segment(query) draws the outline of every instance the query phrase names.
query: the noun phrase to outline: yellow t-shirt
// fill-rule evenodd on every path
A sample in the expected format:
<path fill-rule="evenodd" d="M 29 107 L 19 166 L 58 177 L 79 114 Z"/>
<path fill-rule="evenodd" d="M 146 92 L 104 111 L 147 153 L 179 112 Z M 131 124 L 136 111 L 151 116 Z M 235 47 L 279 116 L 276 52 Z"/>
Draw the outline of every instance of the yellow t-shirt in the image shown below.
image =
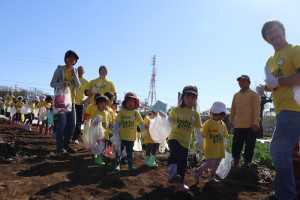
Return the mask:
<path fill-rule="evenodd" d="M 103 117 L 102 120 L 102 125 L 105 130 L 107 130 L 112 121 L 110 116 L 108 112 L 107 111 L 103 112 L 101 111 L 97 108 L 92 114 L 91 117 L 91 121 L 92 121 L 99 115 L 101 115 Z"/>
<path fill-rule="evenodd" d="M 111 124 L 114 125 L 115 123 L 115 118 L 116 120 L 114 112 L 109 106 L 106 110 L 106 112 L 108 112 L 110 116 L 111 120 Z M 109 134 L 113 134 L 113 130 L 109 128 L 107 130 L 106 128 L 105 136 L 105 140 L 109 140 Z"/>
<path fill-rule="evenodd" d="M 46 101 L 41 101 L 43 102 L 38 102 L 37 106 L 40 107 L 46 107 L 50 108 L 51 107 L 51 103 L 47 103 Z"/>
<path fill-rule="evenodd" d="M 76 92 L 75 103 L 77 105 L 82 105 L 81 103 L 84 99 L 84 92 L 86 89 L 89 83 L 87 80 L 82 77 L 83 78 L 79 78 L 79 80 L 81 84 L 82 85 L 78 88 L 76 88 Z"/>
<path fill-rule="evenodd" d="M 21 109 L 21 107 L 25 104 L 22 102 L 16 102 L 15 106 L 16 108 L 16 113 L 20 113 Z"/>
<path fill-rule="evenodd" d="M 204 154 L 206 159 L 223 158 L 225 157 L 225 150 L 224 137 L 228 137 L 228 133 L 226 127 L 226 126 L 223 121 L 218 121 L 218 122 L 211 119 L 208 119 L 203 125 L 201 129 L 202 135 L 204 139 Z"/>
<path fill-rule="evenodd" d="M 195 110 L 178 107 L 175 107 L 171 112 L 169 116 L 172 120 L 174 123 L 172 126 L 171 132 L 168 138 L 169 140 L 174 139 L 178 141 L 180 145 L 188 149 L 190 144 L 191 139 L 191 135 L 194 130 L 194 128 L 200 128 L 201 126 L 201 121 L 200 114 L 196 111 Z"/>
<path fill-rule="evenodd" d="M 300 46 L 296 45 L 288 44 L 287 46 L 280 50 L 274 53 L 268 60 L 266 64 L 270 69 L 273 76 L 277 78 L 281 78 L 288 77 L 296 73 L 296 72 L 300 67 Z M 276 114 L 283 110 L 295 111 L 300 112 L 300 106 L 296 102 L 293 97 L 293 86 L 280 86 L 272 90 L 274 106 Z"/>
<path fill-rule="evenodd" d="M 4 97 L 5 101 L 10 102 L 8 103 L 12 103 L 14 98 L 16 97 L 12 95 L 8 95 Z"/>
<path fill-rule="evenodd" d="M 88 116 L 88 120 L 91 119 L 92 115 L 96 110 L 98 107 L 96 104 L 90 104 L 85 111 L 85 114 L 89 115 Z"/>
<path fill-rule="evenodd" d="M 88 87 L 87 85 L 87 90 L 90 90 L 94 88 L 99 88 L 98 93 L 102 93 L 103 94 L 107 92 L 110 92 L 114 94 L 116 93 L 116 90 L 113 82 L 106 78 L 104 79 L 97 78 L 89 82 Z M 95 93 L 91 95 L 91 100 L 94 100 Z"/>
<path fill-rule="evenodd" d="M 28 103 L 27 104 L 31 106 L 32 106 L 31 112 L 34 113 L 35 105 L 36 104 L 32 101 L 28 101 Z"/>
<path fill-rule="evenodd" d="M 69 81 L 71 84 L 69 87 L 69 88 L 71 92 L 72 103 L 74 104 L 75 102 L 75 98 L 73 82 L 72 72 L 67 69 L 65 65 L 64 67 L 64 71 L 65 75 L 64 73 L 65 77 L 65 81 Z"/>
<path fill-rule="evenodd" d="M 116 121 L 118 121 L 120 122 L 119 127 L 119 135 L 121 140 L 130 141 L 134 141 L 136 140 L 137 126 L 141 124 L 143 121 L 141 116 L 139 112 L 135 110 L 133 110 L 121 109 L 118 114 Z"/>
<path fill-rule="evenodd" d="M 154 119 L 156 116 L 155 114 L 151 113 L 149 114 L 145 117 L 143 122 L 145 126 L 145 128 L 147 132 L 147 138 L 144 138 L 144 143 L 155 143 L 151 137 L 149 130 L 150 123 L 150 119 Z"/>

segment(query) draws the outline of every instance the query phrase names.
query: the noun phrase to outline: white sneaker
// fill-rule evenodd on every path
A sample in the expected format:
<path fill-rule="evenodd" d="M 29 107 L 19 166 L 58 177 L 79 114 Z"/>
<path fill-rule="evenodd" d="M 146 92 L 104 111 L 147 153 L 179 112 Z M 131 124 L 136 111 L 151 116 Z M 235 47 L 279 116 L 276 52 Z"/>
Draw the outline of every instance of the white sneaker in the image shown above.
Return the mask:
<path fill-rule="evenodd" d="M 189 187 L 183 183 L 179 183 L 181 184 L 178 184 L 178 187 L 181 189 L 185 190 L 189 190 Z"/>
<path fill-rule="evenodd" d="M 74 145 L 75 144 L 79 144 L 79 141 L 77 140 L 73 140 Z"/>

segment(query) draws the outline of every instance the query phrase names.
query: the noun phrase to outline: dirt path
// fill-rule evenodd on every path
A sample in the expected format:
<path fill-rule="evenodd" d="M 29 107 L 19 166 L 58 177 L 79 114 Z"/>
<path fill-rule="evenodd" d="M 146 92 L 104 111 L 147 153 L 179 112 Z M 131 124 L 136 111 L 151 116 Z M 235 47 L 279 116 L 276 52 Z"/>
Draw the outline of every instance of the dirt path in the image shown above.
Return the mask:
<path fill-rule="evenodd" d="M 71 145 L 79 151 L 74 154 L 57 156 L 53 153 L 55 149 L 55 139 L 48 135 L 39 135 L 37 131 L 31 132 L 26 132 L 22 126 L 12 124 L 0 119 L 0 199 L 101 199 L 130 200 L 134 199 L 145 200 L 180 200 L 198 199 L 205 200 L 220 200 L 250 200 L 259 199 L 273 192 L 272 184 L 259 184 L 258 182 L 263 170 L 255 166 L 234 171 L 232 170 L 227 178 L 222 180 L 220 184 L 212 184 L 207 181 L 207 173 L 200 179 L 200 183 L 195 185 L 193 178 L 192 169 L 187 169 L 186 180 L 186 184 L 191 188 L 188 192 L 177 189 L 176 185 L 171 185 L 167 183 L 167 163 L 164 158 L 158 161 L 159 168 L 150 168 L 143 165 L 143 158 L 142 153 L 136 153 L 134 163 L 137 170 L 133 172 L 129 171 L 126 164 L 121 165 L 121 171 L 117 172 L 113 172 L 114 156 L 105 159 L 106 165 L 102 166 L 94 165 L 93 160 L 87 153 L 82 143 L 78 145 Z"/>

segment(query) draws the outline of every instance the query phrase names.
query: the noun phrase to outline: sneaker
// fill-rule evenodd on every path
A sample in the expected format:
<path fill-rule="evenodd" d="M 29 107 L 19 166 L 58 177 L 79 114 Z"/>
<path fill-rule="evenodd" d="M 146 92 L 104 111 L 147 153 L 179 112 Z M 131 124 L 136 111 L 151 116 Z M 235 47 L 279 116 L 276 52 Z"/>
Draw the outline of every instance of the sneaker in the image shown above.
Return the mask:
<path fill-rule="evenodd" d="M 180 189 L 187 190 L 188 192 L 189 188 L 189 187 L 183 183 L 179 183 L 181 184 L 178 184 L 178 186 Z"/>
<path fill-rule="evenodd" d="M 61 155 L 67 153 L 67 151 L 65 149 L 61 148 L 57 148 L 57 155 Z"/>
<path fill-rule="evenodd" d="M 64 149 L 67 151 L 65 152 L 71 153 L 75 153 L 78 151 L 72 148 L 68 145 L 69 146 L 65 146 Z"/>
<path fill-rule="evenodd" d="M 79 144 L 79 141 L 77 140 L 72 140 L 72 143 L 77 144 Z"/>
<path fill-rule="evenodd" d="M 220 183 L 220 181 L 214 178 L 210 178 L 209 182 L 210 181 L 212 183 Z"/>
<path fill-rule="evenodd" d="M 278 200 L 274 195 L 270 195 L 270 196 L 260 199 L 261 200 Z"/>

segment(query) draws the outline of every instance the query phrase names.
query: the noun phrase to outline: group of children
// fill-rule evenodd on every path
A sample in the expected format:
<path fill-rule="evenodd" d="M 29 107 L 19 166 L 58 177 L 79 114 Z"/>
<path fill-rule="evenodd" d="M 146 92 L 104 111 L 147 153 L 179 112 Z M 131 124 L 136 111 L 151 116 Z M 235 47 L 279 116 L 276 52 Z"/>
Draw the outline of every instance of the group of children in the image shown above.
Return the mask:
<path fill-rule="evenodd" d="M 13 95 L 8 95 L 3 99 L 1 96 L 0 101 L 1 114 L 6 116 L 9 120 L 11 122 L 18 125 L 24 124 L 24 129 L 32 132 L 32 123 L 35 118 L 39 119 L 37 123 L 37 128 L 40 134 L 43 134 L 43 129 L 45 135 L 50 134 L 48 119 L 49 112 L 48 111 L 52 109 L 52 97 L 43 95 L 39 96 L 35 96 L 31 98 L 27 99 L 22 96 L 18 96 L 16 99 Z M 41 110 L 44 110 L 43 117 L 41 120 Z"/>
<path fill-rule="evenodd" d="M 198 168 L 194 170 L 194 178 L 197 183 L 201 174 L 209 169 L 210 175 L 210 182 L 215 183 L 220 182 L 215 178 L 215 174 L 221 160 L 225 155 L 225 150 L 227 147 L 227 142 L 226 138 L 228 134 L 225 124 L 222 120 L 228 112 L 224 103 L 220 102 L 215 102 L 210 109 L 210 118 L 202 126 L 200 115 L 197 111 L 197 104 L 198 90 L 196 86 L 190 85 L 183 88 L 181 96 L 177 107 L 173 108 L 168 117 L 167 114 L 167 104 L 163 101 L 157 101 L 152 107 L 151 112 L 147 114 L 144 120 L 138 110 L 139 106 L 139 100 L 134 92 L 130 92 L 126 93 L 121 109 L 117 114 L 116 110 L 117 104 L 112 93 L 108 92 L 104 94 L 97 93 L 94 97 L 93 101 L 86 109 L 83 116 L 83 120 L 88 120 L 92 121 L 100 115 L 101 123 L 105 131 L 104 138 L 97 143 L 103 143 L 105 147 L 102 153 L 96 153 L 89 150 L 89 154 L 94 154 L 96 164 L 104 165 L 102 157 L 111 155 L 113 150 L 113 145 L 111 141 L 119 140 L 120 144 L 116 149 L 114 171 L 120 171 L 121 155 L 122 151 L 126 148 L 128 166 L 130 170 L 136 170 L 133 164 L 134 156 L 134 143 L 137 138 L 137 131 L 138 127 L 143 134 L 144 142 L 147 146 L 144 164 L 150 167 L 158 167 L 155 158 L 159 144 L 153 141 L 149 129 L 151 121 L 159 114 L 163 117 L 167 117 L 171 127 L 171 131 L 168 137 L 168 142 L 170 150 L 170 154 L 168 162 L 169 170 L 168 183 L 177 183 L 179 187 L 185 190 L 189 190 L 188 186 L 184 184 L 184 181 L 191 138 L 194 132 L 196 140 L 194 145 L 196 149 L 200 149 L 204 146 L 204 154 L 207 162 Z M 26 116 L 25 129 L 31 130 L 34 108 L 35 104 L 38 108 L 44 107 L 50 110 L 52 99 L 42 96 L 33 98 L 27 104 L 32 107 L 32 112 Z M 20 122 L 20 110 L 23 105 L 23 97 L 17 97 L 18 101 L 14 105 L 17 109 L 15 121 Z M 39 130 L 40 134 L 45 127 L 45 134 L 49 129 L 47 120 L 43 120 Z"/>

